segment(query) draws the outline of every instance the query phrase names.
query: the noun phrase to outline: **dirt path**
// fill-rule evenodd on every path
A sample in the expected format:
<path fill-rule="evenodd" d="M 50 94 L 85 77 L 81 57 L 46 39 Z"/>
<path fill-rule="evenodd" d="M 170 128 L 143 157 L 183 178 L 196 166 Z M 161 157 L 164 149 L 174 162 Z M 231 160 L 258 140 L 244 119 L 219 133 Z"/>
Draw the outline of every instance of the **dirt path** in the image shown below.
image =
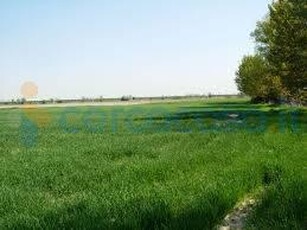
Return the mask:
<path fill-rule="evenodd" d="M 122 106 L 137 105 L 144 104 L 155 103 L 159 101 L 153 101 L 145 100 L 143 101 L 138 101 L 124 102 L 120 101 L 108 102 L 87 102 L 81 103 L 83 102 L 77 103 L 62 103 L 46 104 L 42 104 L 22 105 L 0 105 L 0 109 L 15 109 L 28 107 L 30 106 L 34 108 L 47 108 L 60 107 L 58 108 L 65 107 L 73 107 L 92 106 Z"/>
<path fill-rule="evenodd" d="M 143 99 L 131 101 L 121 101 L 119 100 L 115 101 L 95 102 L 78 102 L 62 103 L 44 104 L 40 104 L 10 105 L 0 105 L 0 109 L 14 109 L 30 107 L 33 108 L 45 108 L 60 107 L 58 108 L 65 107 L 72 107 L 93 106 L 123 106 L 140 105 L 145 104 L 166 103 L 174 103 L 178 102 L 197 101 L 201 99 L 197 98 L 190 98 L 184 99 L 186 98 L 182 99 L 163 99 L 165 100 L 159 99 Z"/>
<path fill-rule="evenodd" d="M 246 222 L 246 220 L 252 209 L 255 205 L 256 204 L 256 200 L 255 199 L 250 197 L 246 197 L 244 200 L 237 205 L 235 207 L 224 219 L 222 223 L 222 224 L 217 227 L 218 230 L 243 230 Z"/>

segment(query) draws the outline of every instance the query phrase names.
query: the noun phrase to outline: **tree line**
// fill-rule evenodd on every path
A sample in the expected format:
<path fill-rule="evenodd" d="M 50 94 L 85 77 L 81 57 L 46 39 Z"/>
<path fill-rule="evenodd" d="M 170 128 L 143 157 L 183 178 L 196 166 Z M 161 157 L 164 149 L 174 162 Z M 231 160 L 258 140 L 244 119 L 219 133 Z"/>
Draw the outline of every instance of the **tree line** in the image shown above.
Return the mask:
<path fill-rule="evenodd" d="M 307 84 L 307 0 L 278 0 L 273 2 L 269 5 L 267 14 L 262 20 L 257 23 L 256 28 L 251 35 L 255 43 L 255 54 L 244 56 L 236 73 L 236 83 L 240 92 L 251 97 L 253 102 L 283 102 L 281 101 L 291 102 L 306 103 L 307 95 L 306 96 Z"/>

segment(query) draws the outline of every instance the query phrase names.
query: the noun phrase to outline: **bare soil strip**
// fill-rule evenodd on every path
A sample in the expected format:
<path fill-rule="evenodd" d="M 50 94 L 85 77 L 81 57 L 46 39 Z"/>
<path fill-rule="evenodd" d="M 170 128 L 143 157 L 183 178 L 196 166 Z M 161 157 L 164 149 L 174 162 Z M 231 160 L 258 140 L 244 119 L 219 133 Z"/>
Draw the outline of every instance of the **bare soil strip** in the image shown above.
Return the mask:
<path fill-rule="evenodd" d="M 142 100 L 126 101 L 115 101 L 95 102 L 77 102 L 61 103 L 41 104 L 25 104 L 11 105 L 13 104 L 7 105 L 0 105 L 0 109 L 16 109 L 29 107 L 42 108 L 63 107 L 72 107 L 93 106 L 121 106 L 140 105 L 144 104 L 165 103 L 173 103 L 187 101 L 199 100 L 198 98 L 194 99 L 188 98 L 186 99 L 163 99 L 165 100 L 159 99 L 146 99 Z"/>
<path fill-rule="evenodd" d="M 222 222 L 217 228 L 219 230 L 241 230 L 245 229 L 246 220 L 253 208 L 256 204 L 256 199 L 251 196 L 247 197 L 242 201 L 236 205 L 234 209 L 228 214 L 226 216 Z"/>
<path fill-rule="evenodd" d="M 117 101 L 115 102 L 89 102 L 81 103 L 83 102 L 77 103 L 65 103 L 45 104 L 31 104 L 32 107 L 39 108 L 43 108 L 62 107 L 73 107 L 92 106 L 124 106 L 135 105 L 144 104 L 153 103 L 153 101 L 143 101 L 127 102 Z M 0 105 L 0 109 L 15 109 L 24 108 L 29 105 Z"/>

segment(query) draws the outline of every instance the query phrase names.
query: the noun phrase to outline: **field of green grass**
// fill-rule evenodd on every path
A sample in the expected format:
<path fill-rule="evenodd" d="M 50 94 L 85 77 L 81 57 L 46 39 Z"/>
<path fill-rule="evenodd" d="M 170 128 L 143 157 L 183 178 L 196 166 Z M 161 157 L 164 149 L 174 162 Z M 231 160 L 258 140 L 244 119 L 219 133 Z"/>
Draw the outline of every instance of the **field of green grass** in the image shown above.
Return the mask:
<path fill-rule="evenodd" d="M 205 100 L 128 106 L 98 107 L 52 108 L 0 109 L 0 229 L 214 229 L 240 200 L 248 194 L 257 196 L 257 205 L 249 215 L 246 229 L 304 229 L 307 223 L 306 218 L 307 197 L 306 193 L 307 165 L 307 108 L 264 105 L 251 105 L 244 99 L 213 99 Z"/>

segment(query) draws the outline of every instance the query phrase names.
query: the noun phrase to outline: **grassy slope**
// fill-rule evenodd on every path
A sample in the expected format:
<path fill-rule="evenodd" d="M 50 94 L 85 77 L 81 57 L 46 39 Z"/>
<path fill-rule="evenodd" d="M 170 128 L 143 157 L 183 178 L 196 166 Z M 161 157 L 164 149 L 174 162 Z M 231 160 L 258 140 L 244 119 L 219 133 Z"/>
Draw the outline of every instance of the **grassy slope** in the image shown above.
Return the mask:
<path fill-rule="evenodd" d="M 253 193 L 263 186 L 266 190 L 250 220 L 250 226 L 256 229 L 300 229 L 304 222 L 304 215 L 306 204 L 306 137 L 306 110 L 300 110 L 297 120 L 296 126 L 291 126 L 289 113 L 298 109 L 293 108 L 250 105 L 243 101 L 211 101 L 207 103 L 199 101 L 126 107 L 83 108 L 57 109 L 0 110 L 0 228 L 32 228 L 72 228 L 137 229 L 141 228 L 146 229 L 212 229 L 234 205 L 241 198 L 247 193 Z M 238 114 L 243 123 L 234 123 L 227 114 Z M 285 122 L 278 125 L 279 118 L 284 117 Z"/>

